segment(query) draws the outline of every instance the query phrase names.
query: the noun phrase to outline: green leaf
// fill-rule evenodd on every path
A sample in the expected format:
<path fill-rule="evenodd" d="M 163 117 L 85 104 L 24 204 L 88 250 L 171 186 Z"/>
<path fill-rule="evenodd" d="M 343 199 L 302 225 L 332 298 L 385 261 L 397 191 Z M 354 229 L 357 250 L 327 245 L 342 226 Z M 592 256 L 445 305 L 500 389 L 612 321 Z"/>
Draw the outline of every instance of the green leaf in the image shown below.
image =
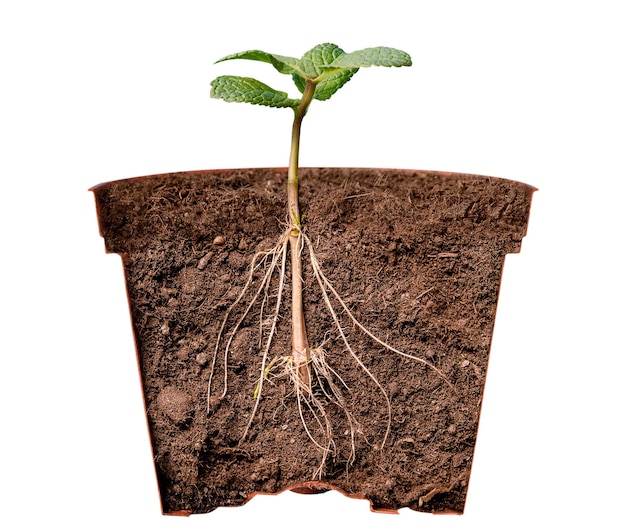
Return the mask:
<path fill-rule="evenodd" d="M 340 70 L 330 75 L 318 83 L 315 92 L 314 98 L 318 100 L 327 100 L 342 87 L 347 83 L 358 70 L 358 68 L 352 69 Z"/>
<path fill-rule="evenodd" d="M 313 79 L 324 76 L 317 84 L 314 98 L 318 100 L 327 100 L 346 83 L 350 80 L 353 75 L 358 71 L 358 68 L 346 68 L 338 69 L 334 72 L 329 72 L 329 66 L 339 57 L 346 53 L 335 44 L 325 43 L 316 46 L 304 54 L 300 61 L 301 67 L 306 78 Z M 306 82 L 304 77 L 294 73 L 293 79 L 299 90 L 303 93 Z"/>
<path fill-rule="evenodd" d="M 227 102 L 244 102 L 252 104 L 281 108 L 286 107 L 297 107 L 300 101 L 296 99 L 289 99 L 288 94 L 274 89 L 257 80 L 252 78 L 233 76 L 219 76 L 211 82 L 211 97 L 222 99 Z"/>
<path fill-rule="evenodd" d="M 327 43 L 318 45 L 306 52 L 300 60 L 302 70 L 305 76 L 309 78 L 314 78 L 322 74 L 327 68 L 331 64 L 340 56 L 345 54 L 345 52 L 335 44 Z"/>
<path fill-rule="evenodd" d="M 324 43 L 316 46 L 304 54 L 301 59 L 268 53 L 260 50 L 251 50 L 229 55 L 216 62 L 220 62 L 236 59 L 245 59 L 269 63 L 281 73 L 292 75 L 293 80 L 300 92 L 304 93 L 307 80 L 313 80 L 316 84 L 314 99 L 327 100 L 345 84 L 350 80 L 360 67 L 379 66 L 411 66 L 411 58 L 408 54 L 398 49 L 387 47 L 368 48 L 351 53 L 346 53 L 337 45 L 330 43 Z M 273 89 L 253 79 L 240 77 L 221 77 L 212 82 L 212 96 L 229 101 L 246 102 L 276 107 L 296 107 L 300 101 L 288 98 L 287 94 Z"/>
<path fill-rule="evenodd" d="M 273 54 L 268 53 L 258 50 L 251 50 L 233 54 L 216 61 L 216 63 L 236 59 L 242 59 L 253 60 L 272 64 L 280 73 L 286 74 L 303 73 L 300 68 L 300 61 L 296 58 Z"/>
<path fill-rule="evenodd" d="M 340 55 L 328 66 L 332 68 L 355 68 L 375 66 L 395 67 L 406 66 L 412 66 L 411 56 L 403 51 L 394 48 L 386 47 L 374 47 Z"/>

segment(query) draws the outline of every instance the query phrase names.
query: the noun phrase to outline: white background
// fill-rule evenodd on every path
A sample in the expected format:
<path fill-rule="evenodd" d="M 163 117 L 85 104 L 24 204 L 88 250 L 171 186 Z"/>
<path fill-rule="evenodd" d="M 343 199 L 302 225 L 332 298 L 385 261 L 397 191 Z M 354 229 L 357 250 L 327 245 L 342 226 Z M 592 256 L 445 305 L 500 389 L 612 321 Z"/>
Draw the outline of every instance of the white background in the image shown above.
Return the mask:
<path fill-rule="evenodd" d="M 0 11 L 1 306 L 1 347 L 0 522 L 4 525 L 255 525 L 468 526 L 503 525 L 624 525 L 625 465 L 624 456 L 624 226 L 626 89 L 625 68 L 626 35 L 622 2 L 616 1 L 330 1 L 35 1 L 3 2 Z M 268 65 L 242 61 L 212 65 L 221 56 L 252 48 L 296 56 L 327 40 L 349 51 L 383 44 L 411 52 L 414 67 L 390 70 L 365 68 L 330 101 L 314 104 L 303 127 L 302 166 L 362 166 L 445 170 L 505 177 L 537 186 L 529 229 L 520 254 L 507 257 L 482 418 L 465 516 L 438 517 L 406 510 L 395 516 L 370 514 L 367 502 L 348 499 L 334 492 L 318 496 L 257 497 L 244 507 L 185 518 L 161 517 L 144 419 L 120 259 L 104 253 L 89 186 L 112 179 L 196 169 L 286 165 L 291 112 L 224 103 L 209 98 L 209 81 L 221 74 L 250 75 L 296 95 L 290 81 Z"/>

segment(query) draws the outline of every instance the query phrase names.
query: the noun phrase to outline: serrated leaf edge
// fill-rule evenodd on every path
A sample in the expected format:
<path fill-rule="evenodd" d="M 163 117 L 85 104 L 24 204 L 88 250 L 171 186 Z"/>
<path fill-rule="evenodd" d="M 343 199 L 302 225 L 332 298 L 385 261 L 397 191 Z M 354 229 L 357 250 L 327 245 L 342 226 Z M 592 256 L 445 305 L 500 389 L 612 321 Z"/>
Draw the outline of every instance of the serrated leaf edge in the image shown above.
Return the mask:
<path fill-rule="evenodd" d="M 376 66 L 387 67 L 393 67 L 412 66 L 412 61 L 410 55 L 404 51 L 394 48 L 382 46 L 377 47 L 372 47 L 359 50 L 341 55 L 334 60 L 327 68 L 337 68 L 344 69 Z M 345 66 L 340 65 L 351 57 L 363 54 L 364 55 L 368 52 L 382 52 L 389 51 L 398 58 L 389 59 L 385 62 L 382 61 L 378 63 L 374 60 L 364 60 L 358 63 Z"/>
<path fill-rule="evenodd" d="M 249 77 L 233 76 L 228 75 L 218 77 L 211 82 L 211 89 L 210 96 L 214 98 L 218 98 L 228 102 L 242 102 L 256 105 L 280 108 L 285 107 L 295 108 L 300 103 L 300 99 L 291 99 L 286 92 L 275 89 L 256 79 Z M 222 89 L 229 86 L 235 86 L 233 90 Z M 263 94 L 270 97 L 264 99 Z"/>

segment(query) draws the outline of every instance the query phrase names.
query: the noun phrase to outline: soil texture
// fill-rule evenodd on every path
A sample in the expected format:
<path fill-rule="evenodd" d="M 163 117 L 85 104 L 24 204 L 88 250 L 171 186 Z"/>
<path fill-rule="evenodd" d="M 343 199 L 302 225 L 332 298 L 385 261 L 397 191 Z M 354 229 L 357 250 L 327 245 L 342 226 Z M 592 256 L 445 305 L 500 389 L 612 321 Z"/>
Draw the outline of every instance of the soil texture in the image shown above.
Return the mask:
<path fill-rule="evenodd" d="M 164 513 L 205 513 L 221 506 L 242 505 L 256 493 L 275 493 L 297 487 L 331 488 L 370 500 L 374 510 L 395 510 L 405 507 L 421 511 L 462 513 L 468 488 L 504 256 L 519 250 L 526 229 L 533 187 L 498 178 L 418 171 L 301 168 L 301 209 L 306 215 L 305 228 L 325 274 L 357 319 L 382 340 L 439 368 L 453 389 L 429 366 L 387 350 L 359 330 L 336 303 L 342 327 L 364 367 L 380 382 L 392 405 L 389 417 L 383 392 L 346 349 L 305 256 L 304 261 L 304 301 L 309 343 L 325 348 L 327 362 L 342 380 L 341 393 L 356 425 L 353 462 L 348 463 L 352 447 L 349 423 L 343 410 L 330 403 L 325 409 L 333 429 L 334 448 L 317 478 L 322 455 L 315 442 L 321 440 L 319 425 L 306 408 L 300 413 L 291 382 L 270 372 L 247 437 L 240 440 L 255 404 L 254 394 L 261 372 L 260 334 L 275 299 L 277 283 L 272 283 L 267 304 L 255 303 L 233 338 L 228 358 L 214 348 L 224 317 L 246 283 L 253 254 L 274 247 L 286 227 L 286 169 L 260 169 L 179 173 L 116 181 L 94 187 L 101 231 L 108 252 L 120 253 L 123 260 L 152 445 Z M 290 355 L 290 272 L 287 264 L 284 300 L 270 358 Z M 248 305 L 244 302 L 233 310 L 226 325 L 226 336 Z M 206 387 L 214 364 L 214 375 L 209 412 Z M 386 444 L 380 448 L 390 416 L 391 424 Z M 226 367 L 228 387 L 223 398 Z"/>

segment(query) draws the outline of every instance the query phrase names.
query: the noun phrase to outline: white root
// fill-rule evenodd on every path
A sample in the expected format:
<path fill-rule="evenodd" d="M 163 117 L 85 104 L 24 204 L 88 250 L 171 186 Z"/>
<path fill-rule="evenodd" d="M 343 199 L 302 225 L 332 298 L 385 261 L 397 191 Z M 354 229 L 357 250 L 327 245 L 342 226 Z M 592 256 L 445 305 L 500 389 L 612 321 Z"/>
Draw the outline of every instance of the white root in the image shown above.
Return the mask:
<path fill-rule="evenodd" d="M 249 271 L 248 278 L 241 292 L 235 301 L 229 307 L 224 317 L 218 334 L 213 356 L 207 391 L 207 411 L 210 412 L 211 388 L 214 376 L 217 358 L 226 325 L 233 310 L 243 299 L 254 280 L 254 274 L 261 267 L 266 264 L 269 257 L 271 256 L 270 264 L 257 291 L 238 320 L 231 332 L 224 351 L 224 388 L 220 399 L 226 395 L 228 387 L 228 357 L 232 341 L 238 330 L 263 290 L 265 290 L 265 302 L 269 288 L 278 260 L 282 261 L 280 277 L 279 298 L 275 311 L 275 315 L 268 340 L 270 345 L 276 326 L 284 277 L 287 239 L 284 235 L 280 244 L 269 250 L 257 253 L 253 256 Z"/>
<path fill-rule="evenodd" d="M 321 281 L 320 286 L 324 292 L 324 285 L 331 292 L 350 319 L 364 334 L 368 336 L 377 343 L 390 351 L 404 357 L 420 363 L 426 366 L 436 373 L 453 391 L 458 392 L 449 381 L 443 372 L 431 363 L 419 357 L 401 351 L 391 346 L 377 337 L 368 329 L 358 321 L 352 312 L 347 306 L 339 294 L 322 272 L 319 262 L 314 252 L 311 248 L 311 243 L 307 236 L 304 241 L 309 245 L 309 249 L 311 262 L 319 282 Z"/>
<path fill-rule="evenodd" d="M 267 360 L 273 339 L 275 334 L 281 306 L 284 287 L 284 279 L 285 275 L 287 246 L 288 241 L 286 236 L 282 243 L 279 253 L 281 256 L 281 267 L 278 291 L 270 332 L 267 337 L 263 353 L 261 365 L 261 374 L 258 382 L 254 408 L 251 413 L 249 420 L 240 440 L 240 443 L 244 441 L 247 435 L 251 425 L 256 415 L 262 394 L 263 384 L 265 377 Z"/>
<path fill-rule="evenodd" d="M 351 449 L 346 463 L 348 467 L 355 459 L 356 452 L 355 441 L 357 433 L 363 433 L 359 424 L 350 412 L 342 391 L 350 389 L 339 374 L 328 364 L 324 350 L 320 347 L 310 349 L 308 362 L 298 364 L 290 357 L 284 356 L 268 361 L 280 314 L 285 283 L 287 249 L 291 233 L 291 228 L 281 238 L 279 244 L 270 250 L 257 253 L 253 256 L 246 282 L 241 293 L 228 309 L 219 331 L 213 357 L 207 393 L 210 405 L 211 387 L 218 356 L 227 323 L 235 307 L 239 305 L 252 286 L 255 275 L 260 268 L 266 267 L 259 286 L 230 331 L 223 354 L 224 366 L 224 388 L 220 399 L 226 395 L 228 387 L 228 358 L 232 342 L 253 307 L 262 296 L 260 311 L 259 344 L 263 348 L 260 372 L 255 391 L 255 403 L 239 443 L 245 440 L 257 414 L 262 395 L 264 382 L 277 364 L 284 367 L 282 373 L 272 373 L 274 378 L 288 377 L 293 385 L 299 416 L 305 432 L 310 441 L 321 453 L 321 462 L 314 474 L 315 478 L 321 478 L 329 455 L 336 456 L 337 450 L 332 427 L 326 408 L 329 403 L 341 409 L 348 424 Z M 348 353 L 377 387 L 385 401 L 387 417 L 386 428 L 379 447 L 382 451 L 391 431 L 392 409 L 390 398 L 381 383 L 362 361 L 351 345 L 334 306 L 331 297 L 352 322 L 362 333 L 387 350 L 424 365 L 435 372 L 452 390 L 457 392 L 440 369 L 422 358 L 401 351 L 384 342 L 358 321 L 332 284 L 324 274 L 309 237 L 300 230 L 298 234 L 300 252 L 307 246 L 311 268 L 328 311 Z M 270 288 L 276 273 L 278 273 L 278 287 L 271 315 L 266 322 L 263 315 L 270 300 Z M 306 381 L 301 377 L 303 364 L 312 374 Z M 311 429 L 306 414 L 311 416 L 315 426 Z M 311 379 L 316 381 L 312 386 Z"/>
<path fill-rule="evenodd" d="M 380 447 L 381 451 L 387 440 L 391 427 L 391 402 L 385 390 L 378 380 L 363 363 L 354 351 L 340 323 L 336 312 L 329 299 L 326 287 L 330 286 L 329 282 L 322 272 L 319 263 L 312 248 L 312 244 L 308 238 L 304 238 L 309 249 L 309 255 L 314 275 L 320 287 L 326 306 L 330 313 L 347 350 L 355 361 L 372 380 L 383 395 L 387 408 L 387 421 L 386 430 Z M 332 293 L 335 289 L 330 289 Z"/>

